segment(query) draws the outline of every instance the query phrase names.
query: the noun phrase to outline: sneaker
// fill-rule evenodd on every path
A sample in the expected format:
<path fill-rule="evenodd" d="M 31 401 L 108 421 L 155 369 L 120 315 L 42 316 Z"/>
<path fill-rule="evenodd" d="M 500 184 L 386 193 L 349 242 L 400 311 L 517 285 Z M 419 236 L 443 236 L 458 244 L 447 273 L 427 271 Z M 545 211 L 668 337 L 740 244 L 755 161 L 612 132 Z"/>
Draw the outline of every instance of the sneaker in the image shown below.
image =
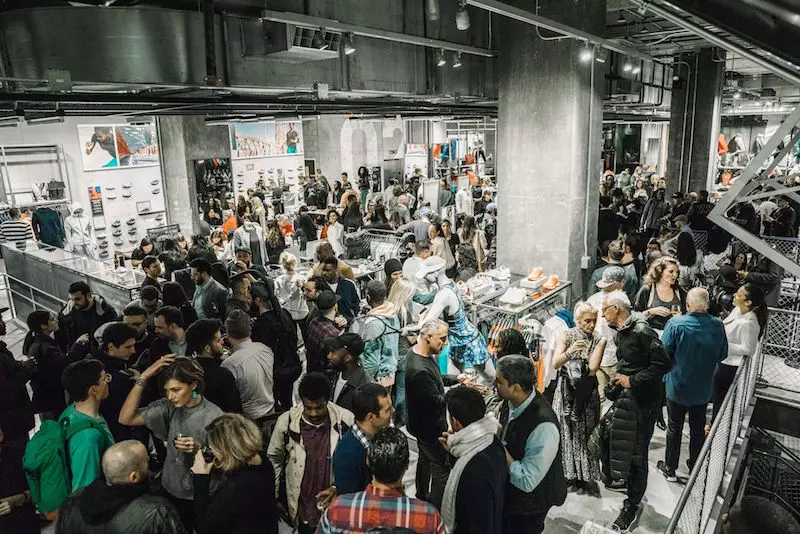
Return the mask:
<path fill-rule="evenodd" d="M 152 180 L 150 183 L 151 186 L 156 186 L 160 185 L 160 181 L 159 179 L 154 179 L 156 180 Z"/>
<path fill-rule="evenodd" d="M 657 461 L 657 467 L 664 477 L 668 482 L 677 482 L 677 477 L 674 469 L 670 468 L 666 465 L 664 461 Z"/>
<path fill-rule="evenodd" d="M 114 194 L 109 194 L 105 197 L 110 200 L 111 199 L 115 199 L 118 197 Z"/>
<path fill-rule="evenodd" d="M 618 481 L 613 481 L 604 484 L 606 488 L 611 491 L 619 492 L 623 492 L 623 493 L 627 491 L 627 483 L 623 480 L 616 480 Z"/>
<path fill-rule="evenodd" d="M 126 223 L 127 225 L 132 226 L 136 224 L 136 220 L 133 218 L 131 218 L 126 221 Z"/>
<path fill-rule="evenodd" d="M 121 225 L 121 222 L 118 220 L 114 220 L 112 223 L 112 227 L 117 228 Z"/>
<path fill-rule="evenodd" d="M 155 188 L 152 190 L 152 194 L 154 195 L 158 195 L 160 193 L 160 189 L 159 188 Z"/>
<path fill-rule="evenodd" d="M 131 182 L 127 183 L 122 185 L 123 189 L 129 189 L 133 187 L 133 183 Z"/>
<path fill-rule="evenodd" d="M 627 531 L 636 519 L 638 507 L 629 504 L 625 504 L 619 515 L 613 524 L 613 526 L 623 532 Z"/>
<path fill-rule="evenodd" d="M 124 243 L 123 240 L 119 239 L 120 240 L 116 240 L 114 243 L 115 246 L 119 247 L 123 246 Z"/>
<path fill-rule="evenodd" d="M 118 230 L 113 230 L 115 231 L 111 234 L 115 237 L 118 237 L 122 235 L 122 233 L 121 229 L 116 229 Z"/>
<path fill-rule="evenodd" d="M 155 218 L 156 221 L 160 221 L 163 220 L 164 216 L 163 214 L 158 214 Z"/>
<path fill-rule="evenodd" d="M 123 191 L 122 197 L 125 198 L 130 198 L 132 195 L 132 193 L 128 191 L 124 192 Z"/>
<path fill-rule="evenodd" d="M 136 235 L 138 231 L 136 228 L 137 227 L 132 227 L 128 230 L 128 234 L 132 235 Z"/>

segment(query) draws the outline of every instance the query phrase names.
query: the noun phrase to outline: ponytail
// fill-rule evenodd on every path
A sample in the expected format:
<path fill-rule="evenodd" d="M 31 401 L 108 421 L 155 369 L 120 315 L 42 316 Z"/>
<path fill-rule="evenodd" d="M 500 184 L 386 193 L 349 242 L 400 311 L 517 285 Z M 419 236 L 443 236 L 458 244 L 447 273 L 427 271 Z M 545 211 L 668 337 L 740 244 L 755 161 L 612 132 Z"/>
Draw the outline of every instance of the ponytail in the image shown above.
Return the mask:
<path fill-rule="evenodd" d="M 759 337 L 763 337 L 765 333 L 768 320 L 768 310 L 765 301 L 765 294 L 762 288 L 756 285 L 748 283 L 743 286 L 747 296 L 746 298 L 751 302 L 751 310 L 755 313 L 759 323 L 760 329 Z"/>

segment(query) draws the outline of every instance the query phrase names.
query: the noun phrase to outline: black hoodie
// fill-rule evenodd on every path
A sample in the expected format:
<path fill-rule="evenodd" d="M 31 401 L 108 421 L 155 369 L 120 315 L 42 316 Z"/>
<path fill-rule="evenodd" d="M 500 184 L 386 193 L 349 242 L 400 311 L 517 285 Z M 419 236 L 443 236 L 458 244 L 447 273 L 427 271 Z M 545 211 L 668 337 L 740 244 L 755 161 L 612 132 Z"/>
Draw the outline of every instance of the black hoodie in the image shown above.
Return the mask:
<path fill-rule="evenodd" d="M 109 486 L 104 479 L 100 479 L 67 498 L 60 510 L 55 531 L 62 534 L 187 534 L 174 507 L 165 498 L 149 494 L 147 484 Z"/>

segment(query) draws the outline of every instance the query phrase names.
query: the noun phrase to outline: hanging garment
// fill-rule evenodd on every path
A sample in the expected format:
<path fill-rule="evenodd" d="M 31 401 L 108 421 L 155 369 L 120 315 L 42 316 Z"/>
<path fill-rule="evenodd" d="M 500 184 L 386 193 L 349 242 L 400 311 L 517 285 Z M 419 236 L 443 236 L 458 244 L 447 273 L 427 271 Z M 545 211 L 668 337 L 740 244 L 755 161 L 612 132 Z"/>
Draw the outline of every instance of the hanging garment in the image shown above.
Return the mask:
<path fill-rule="evenodd" d="M 80 203 L 74 202 L 72 205 L 72 214 L 65 219 L 64 224 L 68 250 L 76 250 L 76 247 L 85 246 L 92 247 L 94 242 L 94 234 L 91 219 L 84 211 Z"/>
<path fill-rule="evenodd" d="M 60 214 L 50 208 L 46 207 L 35 210 L 32 217 L 32 226 L 37 239 L 43 243 L 59 248 L 63 248 L 66 241 L 66 236 L 64 226 Z"/>
<path fill-rule="evenodd" d="M 719 136 L 718 143 L 718 155 L 722 156 L 723 155 L 729 152 L 729 147 L 724 134 L 720 134 Z"/>

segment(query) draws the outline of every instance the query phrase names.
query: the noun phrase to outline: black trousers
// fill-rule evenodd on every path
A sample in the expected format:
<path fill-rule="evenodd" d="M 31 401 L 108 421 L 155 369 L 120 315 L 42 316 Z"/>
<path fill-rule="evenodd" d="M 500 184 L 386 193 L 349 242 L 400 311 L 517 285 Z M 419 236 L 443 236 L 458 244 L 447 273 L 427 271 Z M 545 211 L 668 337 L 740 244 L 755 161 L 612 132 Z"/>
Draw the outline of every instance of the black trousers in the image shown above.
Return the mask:
<path fill-rule="evenodd" d="M 193 500 L 181 499 L 173 496 L 167 492 L 164 492 L 168 499 L 174 506 L 187 532 L 193 533 L 196 522 L 195 517 L 194 504 Z"/>
<path fill-rule="evenodd" d="M 682 430 L 687 412 L 689 416 L 690 437 L 689 454 L 689 464 L 693 466 L 699 454 L 705 439 L 704 427 L 705 427 L 707 404 L 688 406 L 680 405 L 667 398 L 668 421 L 666 441 L 665 464 L 673 470 L 678 469 L 682 437 Z"/>
<path fill-rule="evenodd" d="M 541 534 L 544 532 L 547 510 L 543 513 L 532 515 L 505 515 L 503 527 L 503 534 Z"/>
<path fill-rule="evenodd" d="M 648 463 L 649 447 L 653 434 L 658 413 L 661 409 L 660 405 L 649 408 L 642 408 L 642 433 L 639 452 L 640 458 L 639 462 L 631 465 L 628 481 L 628 487 L 627 498 L 624 504 L 638 507 L 646 491 L 648 476 Z"/>
<path fill-rule="evenodd" d="M 438 441 L 426 441 L 418 440 L 419 455 L 416 476 L 416 497 L 434 505 L 437 509 L 441 508 L 444 490 L 451 470 L 449 455 Z"/>
<path fill-rule="evenodd" d="M 713 378 L 713 382 L 712 401 L 713 405 L 712 412 L 712 422 L 715 418 L 733 382 L 739 367 L 720 363 L 717 368 Z"/>

